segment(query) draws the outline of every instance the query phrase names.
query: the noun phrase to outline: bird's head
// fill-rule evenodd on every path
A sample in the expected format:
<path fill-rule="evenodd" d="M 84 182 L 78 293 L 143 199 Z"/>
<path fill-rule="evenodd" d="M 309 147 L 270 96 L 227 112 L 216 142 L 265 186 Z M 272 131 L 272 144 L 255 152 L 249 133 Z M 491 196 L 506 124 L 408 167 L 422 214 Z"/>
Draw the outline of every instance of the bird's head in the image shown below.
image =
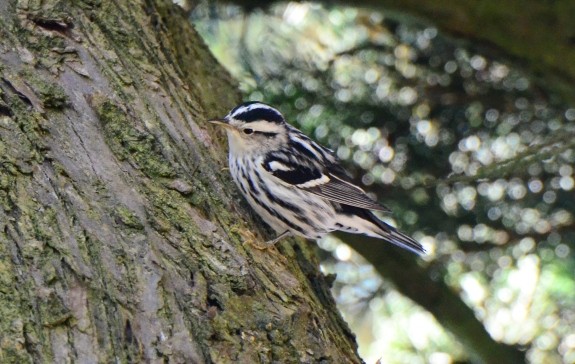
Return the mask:
<path fill-rule="evenodd" d="M 230 111 L 224 118 L 209 120 L 212 123 L 224 127 L 227 131 L 230 153 L 237 156 L 247 154 L 264 154 L 270 151 L 279 149 L 288 142 L 288 137 L 289 127 L 286 123 L 281 113 L 271 106 L 258 102 L 247 102 L 239 105 Z"/>

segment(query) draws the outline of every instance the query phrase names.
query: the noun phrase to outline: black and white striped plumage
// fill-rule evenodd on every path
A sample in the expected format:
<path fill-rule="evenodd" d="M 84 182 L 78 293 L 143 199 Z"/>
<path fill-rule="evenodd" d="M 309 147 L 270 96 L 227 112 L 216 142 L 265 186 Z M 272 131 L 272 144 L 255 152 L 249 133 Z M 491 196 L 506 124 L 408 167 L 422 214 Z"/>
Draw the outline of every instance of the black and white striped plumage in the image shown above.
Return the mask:
<path fill-rule="evenodd" d="M 425 251 L 419 243 L 377 218 L 370 210 L 390 212 L 387 208 L 374 201 L 359 187 L 352 184 L 332 151 L 319 145 L 286 122 L 280 112 L 268 105 L 257 102 L 247 102 L 238 106 L 222 119 L 211 120 L 211 122 L 224 126 L 227 132 L 229 145 L 229 164 L 232 177 L 249 203 L 263 219 L 268 224 L 282 237 L 292 234 L 312 239 L 317 239 L 330 232 L 340 230 L 379 238 L 417 253 Z"/>

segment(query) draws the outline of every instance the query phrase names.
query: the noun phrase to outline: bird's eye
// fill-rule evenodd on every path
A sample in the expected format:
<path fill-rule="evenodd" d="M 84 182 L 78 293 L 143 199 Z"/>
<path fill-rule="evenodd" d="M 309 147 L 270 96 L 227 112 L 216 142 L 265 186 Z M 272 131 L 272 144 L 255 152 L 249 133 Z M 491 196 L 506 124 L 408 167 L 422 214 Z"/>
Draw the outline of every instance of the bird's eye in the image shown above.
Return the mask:
<path fill-rule="evenodd" d="M 244 131 L 243 132 L 246 134 L 248 134 L 248 135 L 253 133 L 253 129 L 247 128 L 242 130 Z"/>

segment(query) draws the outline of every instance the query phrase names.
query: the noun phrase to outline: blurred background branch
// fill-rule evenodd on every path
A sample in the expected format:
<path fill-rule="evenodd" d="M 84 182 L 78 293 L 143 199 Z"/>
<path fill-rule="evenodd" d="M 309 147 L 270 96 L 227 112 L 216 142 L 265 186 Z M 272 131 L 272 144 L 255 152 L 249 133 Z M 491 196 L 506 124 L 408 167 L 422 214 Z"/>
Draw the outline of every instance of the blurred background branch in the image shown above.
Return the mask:
<path fill-rule="evenodd" d="M 575 91 L 572 86 L 575 81 L 575 30 L 572 17 L 575 12 L 575 1 L 561 0 L 550 3 L 533 0 L 524 1 L 520 0 L 507 1 L 503 3 L 495 0 L 479 1 L 465 1 L 385 0 L 337 1 L 315 1 L 327 6 L 338 5 L 364 7 L 386 12 L 387 16 L 393 17 L 403 22 L 413 22 L 413 16 L 432 24 L 447 34 L 484 46 L 492 52 L 500 51 L 513 58 L 521 65 L 527 68 L 539 82 L 552 90 L 566 101 L 571 102 L 575 101 Z M 268 9 L 274 2 L 253 0 L 237 0 L 229 3 L 240 5 L 247 10 L 258 8 Z"/>
<path fill-rule="evenodd" d="M 338 236 L 369 262 L 379 274 L 392 282 L 399 292 L 412 300 L 434 315 L 441 325 L 450 331 L 469 351 L 469 355 L 473 362 L 492 363 L 521 363 L 525 361 L 524 354 L 516 348 L 494 341 L 489 335 L 482 324 L 476 318 L 473 311 L 439 278 L 445 274 L 439 266 L 421 266 L 410 255 L 395 249 L 373 249 L 374 245 L 381 244 L 377 240 L 363 236 L 352 236 L 338 232 Z M 437 279 L 432 279 L 433 275 Z"/>

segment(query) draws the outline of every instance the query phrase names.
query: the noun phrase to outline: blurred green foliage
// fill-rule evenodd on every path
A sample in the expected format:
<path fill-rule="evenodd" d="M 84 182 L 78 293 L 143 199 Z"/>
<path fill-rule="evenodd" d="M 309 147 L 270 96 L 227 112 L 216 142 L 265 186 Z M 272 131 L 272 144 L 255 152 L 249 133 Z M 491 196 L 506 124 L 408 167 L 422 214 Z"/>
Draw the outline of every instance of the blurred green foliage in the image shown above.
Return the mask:
<path fill-rule="evenodd" d="M 445 280 L 471 306 L 495 340 L 524 347 L 530 363 L 575 363 L 575 302 L 574 215 L 575 108 L 564 106 L 536 84 L 517 66 L 489 48 L 444 36 L 434 26 L 397 19 L 375 11 L 341 7 L 326 8 L 311 3 L 287 3 L 249 12 L 237 7 L 202 3 L 192 15 L 192 20 L 218 59 L 230 70 L 249 99 L 262 100 L 279 108 L 291 123 L 333 150 L 344 160 L 358 182 L 394 211 L 393 217 L 384 217 L 421 241 L 430 253 L 421 264 L 443 268 L 447 275 L 431 277 Z M 367 362 L 404 363 L 447 363 L 466 360 L 465 349 L 436 323 L 432 316 L 401 296 L 345 245 L 330 236 L 319 242 L 320 247 L 332 253 L 321 266 L 325 271 L 338 273 L 334 292 L 343 314 L 357 334 L 361 354 Z"/>

